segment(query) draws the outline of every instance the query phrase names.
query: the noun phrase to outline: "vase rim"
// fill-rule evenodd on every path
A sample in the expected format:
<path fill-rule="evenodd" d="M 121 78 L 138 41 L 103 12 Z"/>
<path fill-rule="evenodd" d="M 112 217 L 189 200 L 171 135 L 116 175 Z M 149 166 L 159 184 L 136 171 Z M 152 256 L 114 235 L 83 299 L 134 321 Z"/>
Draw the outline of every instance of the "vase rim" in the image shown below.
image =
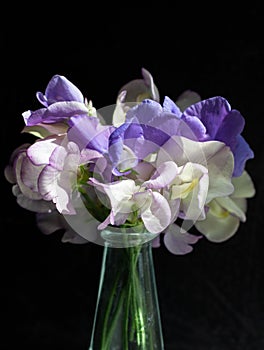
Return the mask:
<path fill-rule="evenodd" d="M 142 232 L 142 226 L 141 231 L 137 231 L 136 227 L 130 228 L 125 228 L 108 226 L 108 227 L 101 231 L 101 236 L 104 241 L 106 245 L 112 248 L 123 248 L 132 247 L 144 244 L 151 241 L 156 238 L 160 234 L 154 233 L 148 232 L 145 228 Z"/>

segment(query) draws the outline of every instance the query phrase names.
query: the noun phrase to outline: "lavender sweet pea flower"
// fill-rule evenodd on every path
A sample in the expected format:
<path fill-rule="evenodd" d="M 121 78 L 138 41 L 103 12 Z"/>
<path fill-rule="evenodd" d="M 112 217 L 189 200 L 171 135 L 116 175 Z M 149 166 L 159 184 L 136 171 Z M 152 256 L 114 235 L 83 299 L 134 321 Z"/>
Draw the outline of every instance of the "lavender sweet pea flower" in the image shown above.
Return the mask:
<path fill-rule="evenodd" d="M 44 139 L 40 139 L 30 146 L 27 145 L 18 150 L 14 156 L 13 164 L 8 166 L 6 170 L 6 176 L 9 181 L 16 184 L 14 188 L 15 195 L 23 207 L 38 212 L 49 212 L 51 203 L 55 206 L 59 213 L 70 215 L 76 213 L 73 203 L 73 196 L 78 194 L 76 187 L 78 182 L 79 166 L 83 164 L 88 164 L 97 162 L 97 167 L 102 173 L 105 167 L 104 163 L 97 160 L 103 156 L 96 151 L 84 149 L 80 150 L 77 144 L 68 141 L 63 134 L 62 136 L 55 136 Z"/>
<path fill-rule="evenodd" d="M 157 152 L 160 147 L 173 135 L 181 134 L 188 135 L 193 134 L 190 128 L 180 119 L 181 113 L 180 109 L 167 96 L 164 101 L 164 106 L 162 106 L 157 102 L 150 99 L 145 99 L 139 104 L 129 109 L 126 114 L 126 121 L 114 130 L 109 139 L 109 154 L 113 164 L 114 172 L 118 171 L 115 167 L 119 162 L 119 160 L 123 151 L 123 146 L 125 145 L 131 149 L 139 160 L 142 160 L 152 153 Z"/>
<path fill-rule="evenodd" d="M 76 117 L 76 116 L 69 119 L 69 129 L 67 133 L 68 140 L 74 142 L 78 145 L 80 149 L 88 148 L 89 149 L 95 150 L 102 154 L 108 153 L 109 138 L 111 134 L 115 129 L 112 125 L 102 125 L 97 117 L 91 116 L 82 116 Z"/>
<path fill-rule="evenodd" d="M 244 128 L 245 121 L 240 112 L 231 108 L 231 106 L 225 98 L 217 96 L 217 97 L 210 98 L 196 103 L 190 106 L 183 112 L 182 119 L 193 131 L 197 140 L 202 141 L 217 140 L 223 142 L 228 146 L 229 146 L 234 155 L 235 164 L 234 169 L 233 176 L 240 176 L 243 171 L 247 160 L 254 157 L 254 154 L 250 147 L 241 134 Z"/>
<path fill-rule="evenodd" d="M 45 90 L 45 93 L 39 92 L 36 93 L 36 96 L 40 103 L 47 107 L 54 103 L 62 101 L 75 101 L 79 102 L 84 103 L 84 98 L 80 90 L 72 83 L 65 77 L 60 75 L 54 75 L 49 82 Z"/>
<path fill-rule="evenodd" d="M 89 109 L 80 90 L 65 77 L 60 75 L 54 75 L 49 82 L 44 94 L 41 92 L 36 93 L 37 98 L 44 107 L 34 111 L 29 110 L 22 113 L 26 126 L 32 126 L 44 123 L 53 123 L 66 122 L 71 117 L 75 115 L 85 115 L 89 114 Z"/>
<path fill-rule="evenodd" d="M 43 199 L 42 195 L 38 192 L 38 178 L 43 168 L 42 166 L 38 167 L 33 166 L 29 159 L 27 155 L 27 151 L 31 144 L 24 144 L 14 150 L 11 156 L 9 164 L 5 168 L 4 174 L 7 180 L 13 185 L 12 190 L 13 193 L 16 198 L 18 204 L 23 208 L 33 212 L 45 213 L 49 213 L 55 209 L 55 205 L 51 201 L 47 201 Z"/>
<path fill-rule="evenodd" d="M 72 198 L 75 193 L 74 189 L 76 188 L 79 167 L 81 164 L 90 162 L 89 161 L 90 154 L 85 150 L 81 152 L 77 144 L 61 137 L 52 137 L 35 142 L 27 151 L 27 155 L 34 169 L 42 168 L 37 177 L 37 189 L 42 198 L 55 204 L 58 211 L 63 214 L 76 214 Z M 31 173 L 28 171 L 27 178 L 29 182 L 32 177 Z"/>
<path fill-rule="evenodd" d="M 204 236 L 200 235 L 199 236 L 191 234 L 184 230 L 180 227 L 177 224 L 173 223 L 165 230 L 164 241 L 164 243 L 166 247 L 172 254 L 179 255 L 183 255 L 189 253 L 193 250 L 192 244 L 195 244 Z"/>

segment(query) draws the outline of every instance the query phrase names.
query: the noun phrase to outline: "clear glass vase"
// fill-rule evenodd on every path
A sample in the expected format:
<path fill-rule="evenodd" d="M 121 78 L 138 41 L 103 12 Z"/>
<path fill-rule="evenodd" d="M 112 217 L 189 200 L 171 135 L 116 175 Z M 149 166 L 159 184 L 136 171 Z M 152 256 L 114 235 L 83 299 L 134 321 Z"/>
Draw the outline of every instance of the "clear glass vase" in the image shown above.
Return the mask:
<path fill-rule="evenodd" d="M 115 230 L 110 229 L 102 231 L 102 237 L 104 240 L 104 252 L 102 261 L 101 274 L 96 307 L 90 345 L 89 350 L 163 350 L 164 348 L 160 314 L 154 268 L 152 254 L 152 241 L 156 236 L 147 232 L 139 233 L 123 231 L 119 229 Z"/>

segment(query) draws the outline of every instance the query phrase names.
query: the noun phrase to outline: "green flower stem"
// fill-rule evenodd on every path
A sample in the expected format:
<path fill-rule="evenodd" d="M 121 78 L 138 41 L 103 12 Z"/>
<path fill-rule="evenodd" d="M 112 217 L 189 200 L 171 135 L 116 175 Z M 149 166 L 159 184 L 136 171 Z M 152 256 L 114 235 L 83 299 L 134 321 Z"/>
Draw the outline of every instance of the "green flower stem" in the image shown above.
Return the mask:
<path fill-rule="evenodd" d="M 132 340 L 136 338 L 137 344 L 142 350 L 146 350 L 146 342 L 145 323 L 144 319 L 145 315 L 144 311 L 143 292 L 139 282 L 139 278 L 137 268 L 137 262 L 142 246 L 139 246 L 127 248 L 122 248 L 124 251 L 124 266 L 120 266 L 127 269 L 127 275 L 123 285 L 116 305 L 115 305 L 117 293 L 117 288 L 120 288 L 120 277 L 121 271 L 117 274 L 113 285 L 105 312 L 102 330 L 101 346 L 101 350 L 110 350 L 113 335 L 116 325 L 119 320 L 121 312 L 123 312 L 123 350 L 129 350 L 129 345 Z"/>
<path fill-rule="evenodd" d="M 109 339 L 112 333 L 111 331 L 111 327 L 113 330 L 115 323 L 113 319 L 109 328 L 109 324 L 108 326 L 110 314 L 113 306 L 113 301 L 115 300 L 115 296 L 116 290 L 118 283 L 120 273 L 118 274 L 112 289 L 110 298 L 105 313 L 104 322 L 102 332 L 102 349 L 107 349 L 106 344 L 111 340 Z M 115 314 L 115 319 L 119 318 L 118 317 L 119 312 L 118 307 Z M 119 306 L 123 305 L 121 303 L 122 299 L 121 297 L 119 304 Z"/>
<path fill-rule="evenodd" d="M 127 296 L 127 301 L 125 309 L 124 324 L 124 329 L 123 333 L 124 337 L 123 344 L 124 350 L 128 350 L 129 339 L 128 336 L 129 318 L 129 307 L 131 295 L 131 284 L 128 284 Z"/>

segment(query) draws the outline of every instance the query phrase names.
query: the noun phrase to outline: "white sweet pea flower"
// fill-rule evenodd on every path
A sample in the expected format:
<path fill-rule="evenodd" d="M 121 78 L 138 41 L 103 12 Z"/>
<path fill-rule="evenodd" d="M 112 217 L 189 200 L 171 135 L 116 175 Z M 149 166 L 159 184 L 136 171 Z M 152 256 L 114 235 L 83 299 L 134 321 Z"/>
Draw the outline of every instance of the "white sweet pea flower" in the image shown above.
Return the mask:
<path fill-rule="evenodd" d="M 112 124 L 117 127 L 124 123 L 126 118 L 126 114 L 129 109 L 143 101 L 145 99 L 151 99 L 158 102 L 160 97 L 159 92 L 155 84 L 152 75 L 144 67 L 141 71 L 142 75 L 142 79 L 135 79 L 129 82 L 122 86 L 118 93 L 116 104 L 113 115 L 112 120 Z"/>
<path fill-rule="evenodd" d="M 200 101 L 201 101 L 201 97 L 197 92 L 190 90 L 186 90 L 178 96 L 175 103 L 179 107 L 182 112 L 188 107 Z"/>
<path fill-rule="evenodd" d="M 205 218 L 204 208 L 207 198 L 209 186 L 209 180 L 208 169 L 202 165 L 194 163 L 188 162 L 183 166 L 179 168 L 179 173 L 172 182 L 170 186 L 170 190 L 171 200 L 180 199 L 180 217 L 189 220 L 194 220 Z"/>
<path fill-rule="evenodd" d="M 110 213 L 108 217 L 97 227 L 101 230 L 107 227 L 109 224 L 117 226 L 127 223 L 132 223 L 140 219 L 141 219 L 147 230 L 152 233 L 160 233 L 171 223 L 171 214 L 170 207 L 165 197 L 160 194 L 159 192 L 148 189 L 143 185 L 136 185 L 135 181 L 131 179 L 126 179 L 105 184 L 102 183 L 91 177 L 89 183 L 97 189 L 105 194 L 110 203 L 109 205 Z M 104 205 L 108 206 L 105 201 Z"/>
<path fill-rule="evenodd" d="M 245 170 L 240 177 L 233 177 L 232 182 L 234 186 L 234 191 L 231 195 L 223 197 L 215 198 L 208 203 L 208 209 L 205 220 L 198 221 L 194 224 L 198 231 L 205 235 L 207 239 L 213 242 L 222 242 L 232 237 L 236 232 L 241 222 L 246 222 L 247 198 L 252 198 L 255 194 L 255 190 L 254 185 L 248 173 Z"/>
<path fill-rule="evenodd" d="M 213 198 L 222 197 L 229 195 L 234 191 L 234 187 L 231 181 L 232 174 L 234 166 L 234 160 L 231 150 L 224 143 L 217 141 L 200 142 L 192 140 L 179 136 L 172 136 L 158 151 L 156 163 L 157 167 L 161 164 L 167 161 L 172 161 L 176 163 L 178 167 L 183 167 L 181 170 L 182 174 L 177 180 L 172 192 L 172 198 L 181 197 L 183 200 L 185 195 L 190 194 L 193 190 L 197 191 L 196 186 L 202 180 L 203 189 L 199 192 L 203 199 L 198 198 L 198 202 L 204 201 L 204 204 L 209 203 Z M 197 193 L 192 196 L 192 200 L 196 200 Z M 209 182 L 207 187 L 207 175 Z M 203 197 L 206 191 L 206 198 Z"/>
<path fill-rule="evenodd" d="M 121 125 L 125 122 L 126 117 L 126 113 L 129 109 L 130 107 L 127 105 L 126 105 L 124 101 L 125 101 L 126 91 L 121 91 L 117 98 L 116 105 L 113 114 L 112 120 L 112 124 L 116 127 L 120 126 Z"/>
<path fill-rule="evenodd" d="M 176 221 L 178 216 L 187 220 L 205 219 L 204 207 L 207 199 L 209 183 L 208 169 L 200 164 L 188 162 L 185 165 L 178 167 L 174 161 L 166 161 L 160 164 L 150 179 L 143 184 L 148 188 L 154 188 L 162 190 L 162 193 L 168 201 L 171 208 L 172 215 Z"/>

